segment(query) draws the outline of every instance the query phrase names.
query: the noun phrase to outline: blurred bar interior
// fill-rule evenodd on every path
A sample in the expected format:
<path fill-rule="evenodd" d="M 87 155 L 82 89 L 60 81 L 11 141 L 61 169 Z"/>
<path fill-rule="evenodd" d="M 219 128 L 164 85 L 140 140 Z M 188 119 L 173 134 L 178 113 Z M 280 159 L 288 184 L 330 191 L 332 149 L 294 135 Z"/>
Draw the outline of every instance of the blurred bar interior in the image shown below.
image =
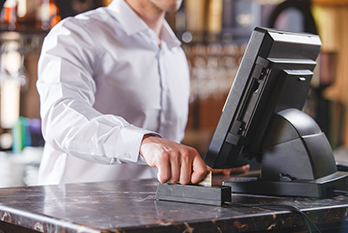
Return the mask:
<path fill-rule="evenodd" d="M 180 40 L 188 59 L 191 75 L 191 93 L 189 118 L 184 143 L 195 147 L 203 155 L 206 151 L 240 62 L 252 30 L 257 26 L 269 27 L 282 30 L 320 34 L 323 44 L 316 71 L 312 81 L 312 88 L 305 109 L 319 124 L 328 137 L 334 151 L 346 153 L 348 145 L 348 126 L 347 122 L 348 108 L 348 29 L 348 0 L 200 0 L 184 0 L 179 12 L 166 14 L 166 18 Z M 37 172 L 44 143 L 41 133 L 41 125 L 39 111 L 39 97 L 36 90 L 37 64 L 43 39 L 52 27 L 64 18 L 109 4 L 112 0 L 0 0 L 0 132 L 0 187 L 20 185 L 35 185 Z"/>

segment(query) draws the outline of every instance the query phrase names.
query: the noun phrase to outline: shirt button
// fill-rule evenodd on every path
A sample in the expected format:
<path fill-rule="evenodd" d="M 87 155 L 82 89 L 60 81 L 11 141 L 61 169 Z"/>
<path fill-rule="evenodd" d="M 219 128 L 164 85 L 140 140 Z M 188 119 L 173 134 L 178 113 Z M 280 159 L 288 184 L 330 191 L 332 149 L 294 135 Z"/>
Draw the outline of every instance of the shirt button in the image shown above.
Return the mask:
<path fill-rule="evenodd" d="M 125 153 L 125 158 L 128 159 L 132 158 L 131 157 L 130 153 L 128 152 Z"/>

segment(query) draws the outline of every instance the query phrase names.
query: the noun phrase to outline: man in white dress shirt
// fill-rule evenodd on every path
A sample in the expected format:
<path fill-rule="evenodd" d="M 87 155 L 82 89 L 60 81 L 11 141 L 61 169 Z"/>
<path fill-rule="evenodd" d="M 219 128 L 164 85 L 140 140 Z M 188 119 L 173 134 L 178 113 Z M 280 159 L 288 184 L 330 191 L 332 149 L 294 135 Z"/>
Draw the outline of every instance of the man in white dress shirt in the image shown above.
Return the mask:
<path fill-rule="evenodd" d="M 56 184 L 80 182 L 92 182 L 122 179 L 158 178 L 160 182 L 177 182 L 184 184 L 199 182 L 207 171 L 206 165 L 194 148 L 179 144 L 183 138 L 188 114 L 189 84 L 189 73 L 186 58 L 178 40 L 164 19 L 165 11 L 176 11 L 183 0 L 115 0 L 108 6 L 66 19 L 53 28 L 45 39 L 40 56 L 37 87 L 40 95 L 43 133 L 46 143 L 39 173 L 39 184 Z"/>

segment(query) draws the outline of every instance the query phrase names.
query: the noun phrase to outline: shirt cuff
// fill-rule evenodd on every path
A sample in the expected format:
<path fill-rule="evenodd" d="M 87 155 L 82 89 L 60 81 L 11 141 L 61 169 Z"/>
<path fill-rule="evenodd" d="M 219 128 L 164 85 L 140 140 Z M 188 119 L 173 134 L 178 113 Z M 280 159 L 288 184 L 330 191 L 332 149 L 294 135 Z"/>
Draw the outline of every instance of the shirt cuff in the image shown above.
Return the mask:
<path fill-rule="evenodd" d="M 140 128 L 133 125 L 128 125 L 121 130 L 117 140 L 113 146 L 105 146 L 105 153 L 107 157 L 116 157 L 116 158 L 126 162 L 130 162 L 142 164 L 146 164 L 145 160 L 142 157 L 139 153 L 141 143 L 144 135 L 149 134 L 159 137 L 162 137 L 158 133 Z"/>

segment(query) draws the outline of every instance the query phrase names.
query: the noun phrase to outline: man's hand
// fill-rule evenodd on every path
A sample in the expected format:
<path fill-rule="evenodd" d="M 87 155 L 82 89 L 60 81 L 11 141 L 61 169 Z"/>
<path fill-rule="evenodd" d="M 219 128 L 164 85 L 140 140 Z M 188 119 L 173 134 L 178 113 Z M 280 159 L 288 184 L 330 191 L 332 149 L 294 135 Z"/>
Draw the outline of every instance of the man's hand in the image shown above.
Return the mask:
<path fill-rule="evenodd" d="M 202 180 L 207 171 L 206 165 L 198 153 L 194 148 L 173 142 L 169 140 L 149 135 L 145 135 L 140 147 L 140 154 L 145 160 L 148 165 L 152 167 L 157 167 L 159 171 L 158 176 L 158 180 L 162 183 L 169 181 L 173 183 L 177 183 L 186 184 L 191 183 L 195 184 Z"/>

